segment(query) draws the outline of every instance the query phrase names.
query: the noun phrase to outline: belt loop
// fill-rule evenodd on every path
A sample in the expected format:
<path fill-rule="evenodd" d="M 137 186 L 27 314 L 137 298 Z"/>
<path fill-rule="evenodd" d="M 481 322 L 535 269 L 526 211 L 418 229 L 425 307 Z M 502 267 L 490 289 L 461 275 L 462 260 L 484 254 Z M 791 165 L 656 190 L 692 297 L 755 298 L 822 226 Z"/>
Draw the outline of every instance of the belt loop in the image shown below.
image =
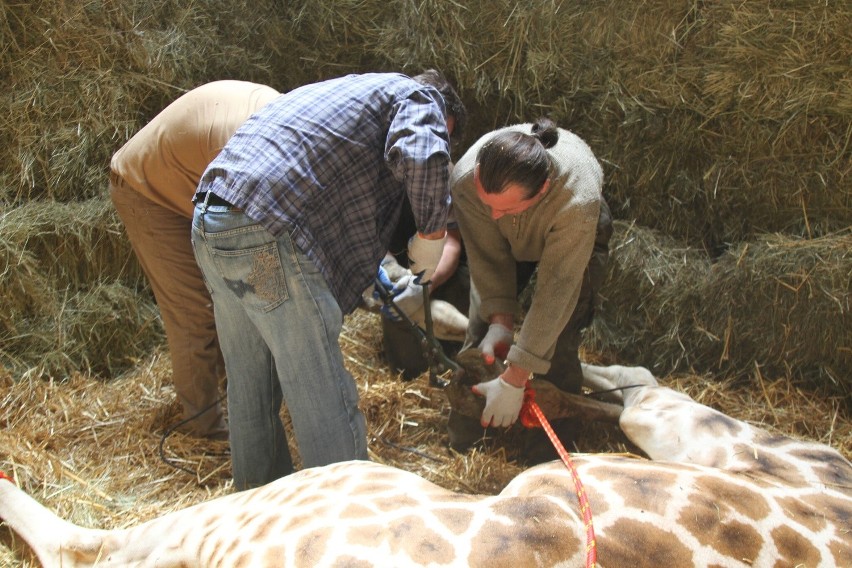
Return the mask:
<path fill-rule="evenodd" d="M 206 213 L 211 192 L 207 191 L 208 192 L 199 192 L 197 195 L 198 199 L 195 200 L 196 205 L 199 209 L 200 213 L 202 214 Z"/>

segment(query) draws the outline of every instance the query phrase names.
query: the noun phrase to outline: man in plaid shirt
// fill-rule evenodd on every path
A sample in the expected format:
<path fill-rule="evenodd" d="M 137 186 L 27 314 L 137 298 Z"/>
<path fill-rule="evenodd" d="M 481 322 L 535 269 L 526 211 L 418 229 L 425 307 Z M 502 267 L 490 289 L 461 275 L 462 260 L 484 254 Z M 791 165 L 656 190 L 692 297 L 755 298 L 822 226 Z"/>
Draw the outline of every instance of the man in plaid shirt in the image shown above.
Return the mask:
<path fill-rule="evenodd" d="M 407 195 L 418 227 L 408 244 L 413 270 L 428 282 L 443 250 L 449 201 L 450 133 L 458 134 L 465 119 L 465 110 L 455 90 L 438 71 L 430 70 L 412 78 L 390 73 L 351 75 L 301 87 L 283 95 L 249 118 L 205 171 L 195 197 L 192 239 L 198 263 L 212 294 L 218 330 L 227 370 L 230 438 L 235 485 L 239 490 L 261 485 L 294 471 L 279 413 L 282 400 L 286 402 L 304 468 L 367 457 L 365 419 L 359 410 L 356 384 L 344 366 L 338 340 L 344 315 L 357 307 L 362 292 L 372 284 Z"/>

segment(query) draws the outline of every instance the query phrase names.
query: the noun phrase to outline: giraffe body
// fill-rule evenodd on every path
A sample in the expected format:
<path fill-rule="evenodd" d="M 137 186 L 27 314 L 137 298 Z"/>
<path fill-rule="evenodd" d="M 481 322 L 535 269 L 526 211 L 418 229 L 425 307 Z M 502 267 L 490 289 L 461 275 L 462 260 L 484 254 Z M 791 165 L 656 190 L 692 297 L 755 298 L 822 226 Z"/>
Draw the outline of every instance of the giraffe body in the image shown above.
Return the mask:
<path fill-rule="evenodd" d="M 29 543 L 45 566 L 233 567 L 266 566 L 485 566 L 489 567 L 582 566 L 585 558 L 585 533 L 570 472 L 558 461 L 523 471 L 497 496 L 468 495 L 448 491 L 411 473 L 371 462 L 346 462 L 300 472 L 257 489 L 225 496 L 122 530 L 87 529 L 64 522 L 10 483 L 0 479 L 0 516 Z M 642 382 L 642 387 L 625 391 L 621 427 L 653 460 L 603 454 L 577 455 L 573 458 L 593 510 L 599 566 L 806 567 L 852 566 L 852 464 L 829 447 L 770 434 L 711 409 L 659 385 L 644 368 L 584 366 L 586 376 L 620 386 Z"/>

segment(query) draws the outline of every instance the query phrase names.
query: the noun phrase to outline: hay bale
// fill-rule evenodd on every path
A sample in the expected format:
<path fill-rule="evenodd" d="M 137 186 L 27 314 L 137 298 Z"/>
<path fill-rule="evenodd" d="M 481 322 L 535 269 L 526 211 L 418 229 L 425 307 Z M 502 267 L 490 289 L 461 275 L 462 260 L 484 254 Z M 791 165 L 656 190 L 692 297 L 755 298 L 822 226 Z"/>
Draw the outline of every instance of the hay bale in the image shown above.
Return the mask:
<path fill-rule="evenodd" d="M 23 377 L 37 377 L 63 379 L 78 371 L 105 377 L 114 377 L 131 368 L 155 347 L 163 343 L 164 337 L 158 310 L 153 302 L 141 300 L 136 290 L 116 281 L 99 281 L 82 290 L 56 289 L 50 290 L 50 301 L 39 306 L 40 312 L 26 318 L 17 319 L 0 336 L 0 370 Z"/>
<path fill-rule="evenodd" d="M 3 77 L 11 87 L 0 94 L 0 102 L 10 111 L 0 118 L 0 202 L 17 205 L 36 198 L 69 201 L 90 198 L 103 193 L 103 182 L 112 153 L 167 104 L 194 86 L 218 78 L 235 78 L 265 82 L 272 80 L 267 63 L 276 40 L 281 39 L 280 33 L 268 33 L 275 25 L 274 2 L 210 2 L 189 4 L 174 0 L 166 2 L 100 2 L 22 3 L 0 2 L 0 26 L 5 26 L 3 37 L 10 37 L 10 49 L 2 50 Z"/>
<path fill-rule="evenodd" d="M 678 371 L 711 371 L 736 376 L 749 376 L 758 368 L 766 373 L 780 374 L 802 380 L 839 394 L 852 393 L 852 379 L 843 371 L 852 365 L 852 346 L 848 329 L 852 267 L 852 234 L 848 231 L 825 238 L 808 240 L 773 235 L 738 246 L 712 264 L 707 253 L 681 245 L 650 230 L 617 221 L 611 249 L 609 276 L 602 292 L 603 301 L 588 337 L 589 348 L 617 353 L 618 357 L 648 366 L 660 375 Z"/>
<path fill-rule="evenodd" d="M 143 273 L 134 255 L 121 223 L 108 197 L 97 197 L 85 201 L 65 203 L 53 201 L 35 201 L 10 210 L 0 217 L 0 239 L 5 247 L 21 255 L 22 262 L 38 258 L 38 270 L 44 279 L 77 289 L 85 288 L 97 280 L 119 280 L 141 290 L 145 288 Z M 20 270 L 11 258 L 11 272 Z"/>

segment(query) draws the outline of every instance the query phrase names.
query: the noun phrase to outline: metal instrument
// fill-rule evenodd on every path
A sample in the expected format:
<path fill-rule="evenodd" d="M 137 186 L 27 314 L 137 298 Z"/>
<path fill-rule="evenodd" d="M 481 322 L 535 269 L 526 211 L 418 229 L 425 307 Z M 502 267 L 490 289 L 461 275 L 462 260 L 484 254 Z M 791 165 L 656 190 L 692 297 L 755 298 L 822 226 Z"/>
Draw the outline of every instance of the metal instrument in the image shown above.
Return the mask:
<path fill-rule="evenodd" d="M 434 387 L 441 388 L 448 386 L 450 382 L 438 376 L 449 371 L 457 372 L 462 368 L 445 354 L 443 348 L 434 335 L 432 318 L 429 299 L 429 283 L 422 284 L 423 302 L 425 318 L 425 331 L 396 305 L 393 301 L 393 295 L 384 286 L 378 278 L 376 278 L 375 287 L 384 304 L 410 326 L 419 337 L 422 350 L 429 366 L 429 384 Z"/>

